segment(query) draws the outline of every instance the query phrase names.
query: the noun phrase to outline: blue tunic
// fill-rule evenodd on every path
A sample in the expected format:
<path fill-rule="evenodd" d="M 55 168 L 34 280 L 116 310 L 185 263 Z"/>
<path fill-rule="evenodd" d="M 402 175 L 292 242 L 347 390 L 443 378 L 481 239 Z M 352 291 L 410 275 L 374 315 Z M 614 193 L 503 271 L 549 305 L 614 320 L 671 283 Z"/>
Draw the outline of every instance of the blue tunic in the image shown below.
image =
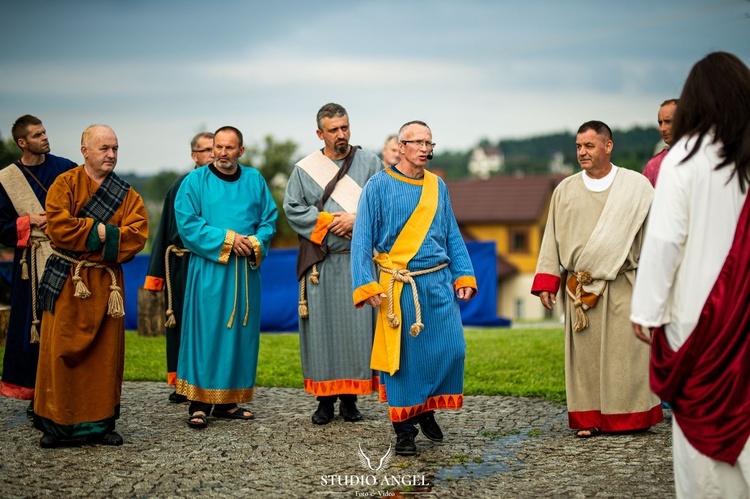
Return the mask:
<path fill-rule="evenodd" d="M 33 399 L 39 351 L 38 344 L 30 344 L 30 329 L 32 320 L 30 280 L 22 280 L 20 262 L 24 249 L 18 246 L 17 220 L 19 216 L 4 188 L 0 184 L 0 243 L 6 246 L 15 248 L 12 277 L 11 310 L 8 327 L 3 368 L 2 384 L 0 384 L 0 393 L 7 396 L 24 399 Z M 58 175 L 77 165 L 68 159 L 47 154 L 44 162 L 38 165 L 25 167 L 44 185 L 40 185 L 22 166 L 20 169 L 42 206 L 45 207 L 47 191 Z"/>
<path fill-rule="evenodd" d="M 402 313 L 400 368 L 395 374 L 381 373 L 381 382 L 385 386 L 381 399 L 387 397 L 391 421 L 403 421 L 429 410 L 461 407 L 462 403 L 465 345 L 459 307 L 453 288 L 467 286 L 476 288 L 473 267 L 453 214 L 446 185 L 439 179 L 437 212 L 422 244 L 407 266 L 410 271 L 429 269 L 445 263 L 449 265 L 441 270 L 415 277 L 424 329 L 416 338 L 409 333 L 409 326 L 416 321 L 416 311 L 409 283 L 404 285 L 400 301 Z M 372 251 L 389 252 L 404 226 L 418 204 L 422 191 L 422 181 L 405 177 L 391 167 L 372 177 L 364 189 L 359 202 L 352 240 L 352 264 L 353 286 L 356 295 L 358 288 L 377 286 L 378 280 L 372 270 Z M 388 306 L 385 298 L 381 306 Z"/>
<path fill-rule="evenodd" d="M 186 285 L 181 340 L 177 373 L 177 392 L 186 396 L 191 400 L 214 404 L 244 402 L 252 399 L 257 367 L 260 325 L 260 269 L 250 264 L 249 258 L 236 256 L 230 249 L 234 236 L 255 236 L 261 244 L 263 256 L 267 255 L 277 219 L 277 208 L 265 181 L 257 170 L 241 165 L 231 177 L 220 173 L 213 165 L 190 172 L 180 186 L 175 202 L 175 212 L 179 233 L 187 249 L 192 251 Z"/>

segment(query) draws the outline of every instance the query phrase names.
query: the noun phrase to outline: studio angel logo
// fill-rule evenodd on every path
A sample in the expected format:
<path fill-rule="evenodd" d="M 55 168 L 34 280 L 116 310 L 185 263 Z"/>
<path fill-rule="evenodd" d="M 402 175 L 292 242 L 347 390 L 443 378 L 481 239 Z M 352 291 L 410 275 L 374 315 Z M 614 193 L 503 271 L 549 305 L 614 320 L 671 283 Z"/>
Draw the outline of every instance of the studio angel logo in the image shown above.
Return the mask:
<path fill-rule="evenodd" d="M 388 466 L 392 456 L 391 452 L 393 448 L 389 445 L 387 452 L 380 459 L 377 467 L 373 467 L 371 459 L 366 455 L 359 443 L 359 458 L 362 465 L 372 471 L 378 471 Z"/>

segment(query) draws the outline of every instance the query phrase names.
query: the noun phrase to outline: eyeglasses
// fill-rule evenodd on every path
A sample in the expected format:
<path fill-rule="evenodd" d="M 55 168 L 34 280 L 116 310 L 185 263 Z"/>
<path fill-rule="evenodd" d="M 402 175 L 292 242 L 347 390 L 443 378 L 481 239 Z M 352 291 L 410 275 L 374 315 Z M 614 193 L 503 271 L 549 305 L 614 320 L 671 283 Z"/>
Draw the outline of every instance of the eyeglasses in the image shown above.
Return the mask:
<path fill-rule="evenodd" d="M 429 149 L 434 149 L 436 145 L 436 143 L 425 141 L 427 140 L 402 140 L 401 142 L 404 144 L 411 143 L 415 144 L 419 148 L 423 147 L 427 147 Z"/>
<path fill-rule="evenodd" d="M 198 150 L 194 150 L 191 152 L 200 153 L 205 153 L 212 152 L 213 150 L 213 148 L 203 148 L 205 149 Z"/>

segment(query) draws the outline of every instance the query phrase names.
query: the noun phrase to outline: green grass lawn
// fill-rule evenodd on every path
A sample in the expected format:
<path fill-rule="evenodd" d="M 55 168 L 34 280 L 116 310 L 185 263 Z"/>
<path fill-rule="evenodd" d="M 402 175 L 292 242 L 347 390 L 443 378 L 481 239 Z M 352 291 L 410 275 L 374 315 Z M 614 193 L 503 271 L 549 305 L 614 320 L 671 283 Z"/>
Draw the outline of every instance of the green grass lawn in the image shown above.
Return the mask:
<path fill-rule="evenodd" d="M 467 353 L 465 367 L 465 395 L 498 395 L 539 397 L 558 402 L 565 402 L 564 365 L 564 337 L 562 328 L 540 329 L 467 329 L 465 333 L 467 344 Z M 261 334 L 257 386 L 303 388 L 298 334 Z M 125 381 L 166 381 L 165 337 L 140 337 L 133 331 L 126 331 Z M 4 353 L 4 348 L 0 346 L 0 353 Z"/>

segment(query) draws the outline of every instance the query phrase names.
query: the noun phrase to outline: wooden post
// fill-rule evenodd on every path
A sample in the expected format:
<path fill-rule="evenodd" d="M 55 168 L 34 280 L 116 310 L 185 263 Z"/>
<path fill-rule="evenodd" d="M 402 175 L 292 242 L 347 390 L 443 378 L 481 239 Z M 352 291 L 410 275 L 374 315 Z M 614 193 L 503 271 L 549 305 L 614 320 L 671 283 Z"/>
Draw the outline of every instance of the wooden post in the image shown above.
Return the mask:
<path fill-rule="evenodd" d="M 167 333 L 165 325 L 166 319 L 164 304 L 165 296 L 164 292 L 159 293 L 155 296 L 148 290 L 141 287 L 138 290 L 138 322 L 137 331 L 139 336 L 163 336 Z"/>

